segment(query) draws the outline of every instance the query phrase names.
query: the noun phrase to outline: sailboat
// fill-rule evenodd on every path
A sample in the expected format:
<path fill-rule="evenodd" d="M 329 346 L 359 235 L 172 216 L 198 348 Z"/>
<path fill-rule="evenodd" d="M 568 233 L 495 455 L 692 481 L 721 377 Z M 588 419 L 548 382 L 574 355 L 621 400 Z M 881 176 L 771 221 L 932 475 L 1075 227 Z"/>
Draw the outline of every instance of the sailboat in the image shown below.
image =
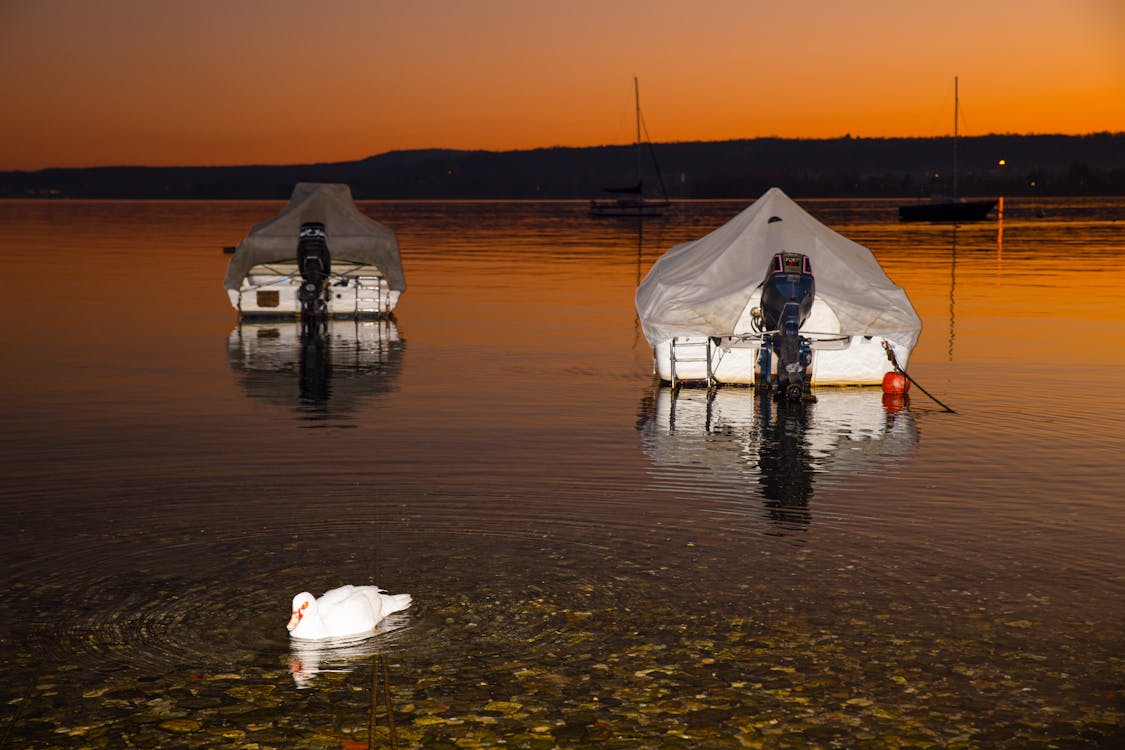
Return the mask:
<path fill-rule="evenodd" d="M 967 201 L 958 197 L 958 131 L 959 109 L 958 80 L 955 76 L 954 85 L 953 184 L 953 197 L 933 197 L 930 202 L 904 205 L 899 207 L 899 220 L 905 222 L 963 222 L 984 220 L 997 204 L 997 199 L 988 199 Z"/>
<path fill-rule="evenodd" d="M 662 216 L 670 205 L 660 171 L 653 155 L 653 163 L 659 186 L 660 198 L 646 198 L 644 194 L 644 184 L 642 174 L 643 149 L 645 145 L 652 154 L 651 143 L 642 140 L 642 131 L 638 81 L 635 76 L 634 81 L 635 100 L 636 138 L 634 143 L 636 158 L 636 183 L 630 186 L 615 188 L 606 188 L 607 192 L 618 194 L 622 197 L 607 199 L 591 199 L 590 204 L 590 213 L 595 216 L 632 216 L 641 217 Z"/>

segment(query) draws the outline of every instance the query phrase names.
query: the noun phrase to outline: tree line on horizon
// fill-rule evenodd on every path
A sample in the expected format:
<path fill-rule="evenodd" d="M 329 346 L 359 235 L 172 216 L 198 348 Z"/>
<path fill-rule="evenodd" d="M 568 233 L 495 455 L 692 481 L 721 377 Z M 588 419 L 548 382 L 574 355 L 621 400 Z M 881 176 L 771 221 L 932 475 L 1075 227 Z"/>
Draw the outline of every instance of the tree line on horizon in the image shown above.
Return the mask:
<path fill-rule="evenodd" d="M 286 199 L 297 182 L 341 182 L 350 185 L 355 199 L 580 199 L 606 196 L 605 187 L 635 184 L 637 159 L 634 145 L 555 147 L 518 151 L 475 151 L 440 149 L 394 151 L 350 162 L 266 166 L 61 168 L 0 172 L 0 198 L 37 197 L 123 199 Z M 657 143 L 642 153 L 645 194 L 656 193 L 661 182 L 671 199 L 739 198 L 756 197 L 775 185 L 795 197 L 916 197 L 952 193 L 953 138 L 855 138 L 846 136 L 832 139 L 761 138 L 725 141 Z M 958 194 L 966 196 L 1125 195 L 1125 132 L 1085 135 L 994 135 L 963 137 L 957 141 Z"/>

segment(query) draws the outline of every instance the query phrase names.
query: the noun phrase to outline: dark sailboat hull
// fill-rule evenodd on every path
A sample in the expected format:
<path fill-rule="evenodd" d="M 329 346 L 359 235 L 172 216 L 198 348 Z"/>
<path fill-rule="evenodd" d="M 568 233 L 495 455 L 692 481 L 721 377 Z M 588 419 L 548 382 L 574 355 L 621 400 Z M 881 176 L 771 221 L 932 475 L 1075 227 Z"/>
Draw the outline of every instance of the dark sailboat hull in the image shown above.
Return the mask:
<path fill-rule="evenodd" d="M 993 199 L 969 201 L 950 201 L 912 204 L 899 206 L 899 219 L 903 222 L 965 222 L 986 220 L 989 214 L 995 207 L 998 201 Z"/>
<path fill-rule="evenodd" d="M 590 200 L 590 214 L 594 216 L 654 217 L 663 216 L 670 205 L 669 201 L 631 198 L 615 199 Z"/>

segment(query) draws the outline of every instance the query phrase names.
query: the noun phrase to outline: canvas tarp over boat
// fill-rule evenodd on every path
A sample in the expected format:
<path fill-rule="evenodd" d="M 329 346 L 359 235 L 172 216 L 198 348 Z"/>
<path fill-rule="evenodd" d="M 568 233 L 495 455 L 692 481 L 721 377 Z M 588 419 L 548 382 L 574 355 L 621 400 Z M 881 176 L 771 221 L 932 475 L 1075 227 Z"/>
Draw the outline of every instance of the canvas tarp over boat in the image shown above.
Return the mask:
<path fill-rule="evenodd" d="M 329 249 L 333 263 L 344 261 L 362 265 L 374 265 L 380 270 L 389 288 L 394 291 L 403 291 L 406 287 L 397 240 L 393 231 L 359 211 L 353 201 L 350 188 L 345 184 L 297 183 L 285 209 L 277 216 L 254 226 L 232 255 L 224 283 L 225 289 L 238 290 L 243 279 L 252 267 L 262 264 L 296 261 L 299 227 L 306 222 L 320 222 L 324 224 Z"/>
<path fill-rule="evenodd" d="M 892 282 L 869 250 L 826 227 L 797 205 L 778 188 L 772 188 L 749 207 L 707 236 L 675 246 L 657 260 L 636 291 L 636 306 L 646 339 L 653 346 L 680 336 L 727 336 L 752 333 L 735 329 L 755 291 L 761 286 L 773 255 L 782 251 L 806 254 L 810 258 L 816 296 L 832 308 L 839 320 L 841 333 L 853 336 L 881 336 L 895 344 L 912 349 L 922 325 L 904 290 Z"/>

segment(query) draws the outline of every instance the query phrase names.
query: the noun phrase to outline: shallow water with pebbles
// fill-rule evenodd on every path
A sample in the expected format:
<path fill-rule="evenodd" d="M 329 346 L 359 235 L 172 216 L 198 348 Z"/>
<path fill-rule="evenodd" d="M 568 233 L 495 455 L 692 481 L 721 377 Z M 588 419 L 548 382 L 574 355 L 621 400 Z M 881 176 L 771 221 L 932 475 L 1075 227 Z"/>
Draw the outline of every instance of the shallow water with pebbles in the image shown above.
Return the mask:
<path fill-rule="evenodd" d="M 638 224 L 589 219 L 580 203 L 363 203 L 360 207 L 398 232 L 409 286 L 393 324 L 338 323 L 312 353 L 288 325 L 238 325 L 220 287 L 226 259 L 219 251 L 281 207 L 273 202 L 0 202 L 3 299 L 26 314 L 9 332 L 0 493 L 5 529 L 0 748 L 97 747 L 622 747 L 1111 747 L 1121 744 L 1123 476 L 1125 325 L 1125 202 L 1114 199 L 1008 201 L 1003 222 L 961 227 L 898 225 L 889 201 L 802 201 L 820 220 L 871 248 L 916 305 L 925 325 L 909 369 L 919 383 L 957 410 L 951 415 L 915 390 L 904 409 L 865 389 L 824 390 L 810 407 L 785 410 L 747 389 L 669 391 L 651 382 L 651 360 L 631 307 L 634 287 L 660 252 L 722 224 L 744 204 L 689 202 L 665 219 Z M 292 594 L 351 582 L 411 593 L 415 603 L 372 638 L 327 651 L 291 645 L 284 627 Z"/>

